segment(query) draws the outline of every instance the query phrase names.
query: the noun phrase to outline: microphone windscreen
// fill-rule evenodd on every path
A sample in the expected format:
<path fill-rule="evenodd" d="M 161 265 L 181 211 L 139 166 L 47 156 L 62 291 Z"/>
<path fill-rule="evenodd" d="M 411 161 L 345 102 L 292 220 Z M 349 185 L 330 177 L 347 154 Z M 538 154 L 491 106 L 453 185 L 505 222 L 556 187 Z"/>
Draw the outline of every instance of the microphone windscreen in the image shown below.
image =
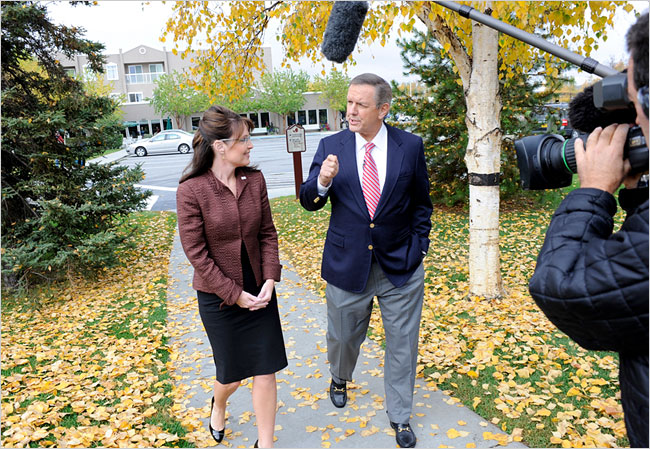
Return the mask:
<path fill-rule="evenodd" d="M 330 14 L 324 35 L 321 49 L 323 54 L 328 60 L 342 64 L 353 51 L 362 28 L 365 17 L 369 7 L 368 3 L 364 1 L 336 1 L 333 6 Z"/>
<path fill-rule="evenodd" d="M 569 104 L 569 121 L 573 129 L 586 133 L 590 133 L 597 127 L 605 127 L 614 123 L 634 123 L 636 118 L 636 111 L 632 108 L 612 110 L 603 110 L 598 108 L 594 105 L 593 94 L 593 86 L 589 86 L 573 98 Z"/>

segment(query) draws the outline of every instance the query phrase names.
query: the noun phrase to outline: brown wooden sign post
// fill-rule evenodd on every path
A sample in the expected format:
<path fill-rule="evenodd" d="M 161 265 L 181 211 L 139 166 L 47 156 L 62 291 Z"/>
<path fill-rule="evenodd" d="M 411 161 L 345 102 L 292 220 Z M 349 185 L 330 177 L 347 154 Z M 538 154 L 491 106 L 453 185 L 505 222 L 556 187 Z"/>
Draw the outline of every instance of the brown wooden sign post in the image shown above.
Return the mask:
<path fill-rule="evenodd" d="M 287 128 L 286 133 L 287 151 L 293 154 L 293 161 L 296 198 L 299 198 L 299 193 L 300 187 L 303 181 L 302 176 L 302 157 L 301 153 L 306 151 L 305 129 L 299 124 L 294 124 Z"/>

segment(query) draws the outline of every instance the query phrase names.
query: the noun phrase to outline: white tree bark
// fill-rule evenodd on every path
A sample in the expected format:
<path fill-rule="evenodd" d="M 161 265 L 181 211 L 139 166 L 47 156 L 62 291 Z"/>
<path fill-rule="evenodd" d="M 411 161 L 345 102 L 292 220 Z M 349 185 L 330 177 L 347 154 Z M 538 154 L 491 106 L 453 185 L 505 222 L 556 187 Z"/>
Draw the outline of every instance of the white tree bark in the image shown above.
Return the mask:
<path fill-rule="evenodd" d="M 469 57 L 460 40 L 440 17 L 436 15 L 432 21 L 429 17 L 430 6 L 425 4 L 418 16 L 442 45 L 449 44 L 449 53 L 453 59 L 464 87 L 467 109 L 466 122 L 468 130 L 468 143 L 465 159 L 470 181 L 469 254 L 470 294 L 491 298 L 498 297 L 503 293 L 500 271 L 499 228 L 499 185 L 471 185 L 480 183 L 475 180 L 495 179 L 500 171 L 500 154 L 502 133 L 500 127 L 501 98 L 499 94 L 498 71 L 498 32 L 476 22 L 472 25 L 472 58 Z M 485 2 L 485 8 L 489 8 L 490 2 Z M 489 176 L 472 176 L 472 174 Z"/>
<path fill-rule="evenodd" d="M 470 240 L 469 257 L 470 293 L 492 298 L 502 295 L 502 287 L 500 271 L 499 234 L 499 185 L 475 185 L 483 182 L 472 182 L 472 174 L 489 175 L 485 177 L 473 177 L 480 179 L 498 180 L 500 169 L 500 155 L 502 132 L 500 128 L 501 99 L 499 94 L 498 71 L 498 32 L 484 25 L 475 22 L 472 29 L 473 47 L 473 61 L 469 86 L 466 90 L 468 144 L 465 160 L 470 176 L 470 205 L 469 230 Z"/>

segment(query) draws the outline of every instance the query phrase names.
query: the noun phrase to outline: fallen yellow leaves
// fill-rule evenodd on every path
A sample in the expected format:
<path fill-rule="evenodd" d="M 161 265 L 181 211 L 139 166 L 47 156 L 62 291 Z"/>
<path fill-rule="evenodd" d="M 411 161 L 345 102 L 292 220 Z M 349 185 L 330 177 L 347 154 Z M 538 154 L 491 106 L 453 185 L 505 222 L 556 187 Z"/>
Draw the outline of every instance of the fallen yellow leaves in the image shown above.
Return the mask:
<path fill-rule="evenodd" d="M 453 439 L 460 437 L 465 437 L 469 435 L 469 432 L 465 431 L 458 431 L 454 428 L 450 428 L 446 433 L 448 438 Z"/>
<path fill-rule="evenodd" d="M 146 214 L 146 221 L 133 240 L 137 250 L 123 254 L 125 266 L 107 271 L 91 282 L 82 278 L 72 278 L 70 284 L 53 286 L 48 296 L 41 299 L 41 310 L 23 310 L 3 297 L 2 324 L 2 410 L 3 418 L 2 447 L 26 447 L 32 445 L 42 447 L 159 447 L 177 441 L 179 437 L 164 430 L 153 418 L 159 413 L 163 390 L 171 386 L 169 380 L 162 380 L 159 376 L 166 368 L 161 356 L 166 351 L 164 318 L 158 319 L 151 315 L 165 310 L 164 300 L 169 252 L 175 226 L 175 216 L 168 213 Z"/>
<path fill-rule="evenodd" d="M 495 434 L 491 432 L 483 432 L 482 436 L 484 440 L 489 441 L 487 440 L 492 440 L 496 441 L 501 445 L 506 445 L 508 441 L 508 435 L 499 433 L 500 434 Z"/>

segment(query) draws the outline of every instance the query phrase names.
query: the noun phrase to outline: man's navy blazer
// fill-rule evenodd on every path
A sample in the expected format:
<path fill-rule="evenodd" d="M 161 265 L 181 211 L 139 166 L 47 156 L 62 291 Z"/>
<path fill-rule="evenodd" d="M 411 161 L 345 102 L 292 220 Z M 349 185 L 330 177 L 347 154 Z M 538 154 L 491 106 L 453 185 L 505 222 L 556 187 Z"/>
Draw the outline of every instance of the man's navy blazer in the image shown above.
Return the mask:
<path fill-rule="evenodd" d="M 321 276 L 329 283 L 346 291 L 358 293 L 365 289 L 374 257 L 391 283 L 397 287 L 403 286 L 420 264 L 428 249 L 431 224 L 432 205 L 429 195 L 429 185 L 422 139 L 415 135 L 386 125 L 388 133 L 387 144 L 387 173 L 381 196 L 373 219 L 371 221 L 365 202 L 357 168 L 355 134 L 347 129 L 322 139 L 312 162 L 307 180 L 302 185 L 300 191 L 300 202 L 305 209 L 313 211 L 323 208 L 329 196 L 331 203 L 331 216 L 323 253 Z M 336 155 L 339 162 L 339 172 L 334 178 L 326 195 L 319 195 L 317 184 L 322 162 L 331 154 Z"/>

